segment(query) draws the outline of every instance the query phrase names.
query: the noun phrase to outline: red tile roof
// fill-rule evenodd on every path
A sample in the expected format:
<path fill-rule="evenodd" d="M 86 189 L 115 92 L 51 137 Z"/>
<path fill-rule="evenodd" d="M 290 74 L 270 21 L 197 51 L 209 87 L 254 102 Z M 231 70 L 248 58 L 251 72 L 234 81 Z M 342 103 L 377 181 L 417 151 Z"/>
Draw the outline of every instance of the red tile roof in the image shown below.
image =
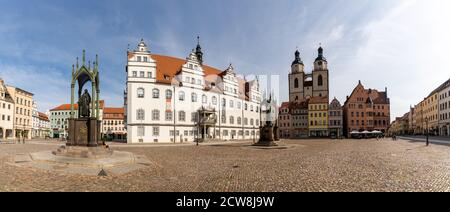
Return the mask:
<path fill-rule="evenodd" d="M 39 119 L 41 119 L 45 121 L 49 121 L 49 119 L 47 115 L 43 113 L 39 112 L 38 113 Z"/>
<path fill-rule="evenodd" d="M 324 103 L 328 104 L 328 97 L 311 97 L 309 100 L 309 104 L 320 104 Z"/>
<path fill-rule="evenodd" d="M 103 113 L 106 114 L 124 114 L 124 110 L 123 106 L 122 108 L 111 108 L 105 107 Z"/>
<path fill-rule="evenodd" d="M 50 110 L 51 111 L 69 110 L 71 109 L 71 105 L 69 104 L 63 104 L 59 106 Z M 103 109 L 104 107 L 104 100 L 100 100 L 100 108 Z M 74 104 L 74 110 L 78 110 L 78 104 Z"/>

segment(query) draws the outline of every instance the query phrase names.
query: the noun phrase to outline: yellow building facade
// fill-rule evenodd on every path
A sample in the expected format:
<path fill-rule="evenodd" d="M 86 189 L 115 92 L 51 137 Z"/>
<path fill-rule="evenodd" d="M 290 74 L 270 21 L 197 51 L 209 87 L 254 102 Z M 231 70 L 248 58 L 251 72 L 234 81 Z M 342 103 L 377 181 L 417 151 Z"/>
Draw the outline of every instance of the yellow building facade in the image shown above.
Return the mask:
<path fill-rule="evenodd" d="M 422 102 L 423 118 L 422 120 L 424 129 L 428 129 L 429 133 L 432 134 L 438 134 L 438 123 L 439 119 L 438 100 L 438 93 L 436 92 L 430 95 Z"/>
<path fill-rule="evenodd" d="M 329 134 L 329 125 L 328 108 L 329 106 L 328 101 L 328 97 L 314 97 L 310 99 L 309 98 L 308 111 L 308 120 L 309 136 L 312 137 L 327 137 Z"/>

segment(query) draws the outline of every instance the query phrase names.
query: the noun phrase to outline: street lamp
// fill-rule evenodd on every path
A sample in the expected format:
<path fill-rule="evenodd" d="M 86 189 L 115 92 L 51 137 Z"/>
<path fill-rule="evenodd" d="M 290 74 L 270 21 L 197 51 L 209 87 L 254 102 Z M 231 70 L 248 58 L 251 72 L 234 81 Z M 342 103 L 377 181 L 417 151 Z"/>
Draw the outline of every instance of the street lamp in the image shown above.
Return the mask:
<path fill-rule="evenodd" d="M 428 117 L 425 118 L 426 126 L 426 146 L 429 146 L 429 135 L 428 122 L 428 120 L 429 122 Z"/>

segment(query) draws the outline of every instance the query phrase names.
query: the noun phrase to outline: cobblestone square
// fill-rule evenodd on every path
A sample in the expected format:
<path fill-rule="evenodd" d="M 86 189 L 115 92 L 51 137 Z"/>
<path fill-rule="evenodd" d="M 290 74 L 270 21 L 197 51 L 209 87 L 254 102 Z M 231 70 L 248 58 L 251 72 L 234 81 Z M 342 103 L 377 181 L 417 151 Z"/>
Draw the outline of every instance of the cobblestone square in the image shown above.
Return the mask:
<path fill-rule="evenodd" d="M 280 142 L 286 149 L 259 149 L 251 147 L 251 142 L 240 142 L 224 144 L 195 146 L 191 144 L 177 145 L 126 145 L 112 144 L 111 147 L 115 150 L 132 152 L 147 157 L 150 163 L 144 164 L 147 168 L 121 175 L 111 175 L 104 177 L 72 174 L 21 167 L 12 158 L 17 155 L 56 149 L 62 143 L 46 141 L 31 141 L 26 144 L 0 144 L 0 191 L 160 191 L 178 191 L 182 192 L 213 191 L 225 192 L 232 191 L 260 192 L 283 191 L 450 191 L 450 147 L 438 145 L 427 147 L 422 143 L 403 140 L 394 141 L 387 139 L 381 141 L 373 140 L 323 140 L 292 140 Z"/>

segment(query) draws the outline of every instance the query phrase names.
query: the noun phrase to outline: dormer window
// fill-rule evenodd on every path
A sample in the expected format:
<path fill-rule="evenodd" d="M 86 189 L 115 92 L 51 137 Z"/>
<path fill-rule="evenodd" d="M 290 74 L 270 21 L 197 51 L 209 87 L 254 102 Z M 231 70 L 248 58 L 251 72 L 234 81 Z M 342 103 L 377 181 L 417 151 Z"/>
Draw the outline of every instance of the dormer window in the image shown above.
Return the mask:
<path fill-rule="evenodd" d="M 191 64 L 189 64 L 189 69 L 193 69 L 193 65 Z"/>
<path fill-rule="evenodd" d="M 141 62 L 142 58 L 141 56 L 137 56 L 137 62 Z"/>
<path fill-rule="evenodd" d="M 148 58 L 147 57 L 143 57 L 144 62 L 148 62 Z"/>

